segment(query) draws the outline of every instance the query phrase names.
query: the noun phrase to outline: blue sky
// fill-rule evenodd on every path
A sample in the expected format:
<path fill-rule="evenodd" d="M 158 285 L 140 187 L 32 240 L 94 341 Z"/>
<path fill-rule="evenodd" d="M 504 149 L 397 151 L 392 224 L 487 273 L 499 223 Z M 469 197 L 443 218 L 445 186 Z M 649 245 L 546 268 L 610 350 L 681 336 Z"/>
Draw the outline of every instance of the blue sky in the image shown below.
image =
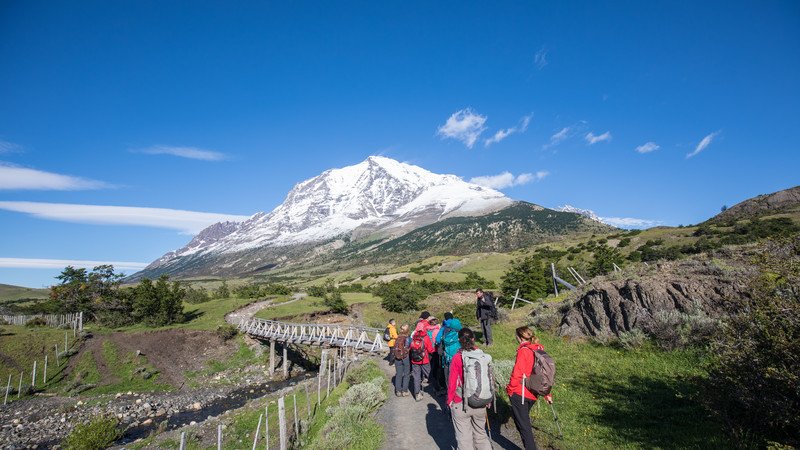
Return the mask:
<path fill-rule="evenodd" d="M 0 10 L 0 282 L 39 287 L 50 283 L 64 260 L 146 263 L 186 243 L 200 224 L 224 215 L 245 216 L 275 208 L 294 184 L 328 169 L 356 163 L 375 153 L 469 179 L 511 173 L 499 178 L 484 178 L 511 197 L 552 207 L 566 204 L 592 209 L 602 217 L 638 219 L 639 223 L 690 224 L 709 218 L 724 204 L 798 185 L 800 112 L 800 3 L 792 1 L 746 2 L 341 2 L 63 2 L 3 1 Z M 90 206 L 121 206 L 181 211 L 107 210 Z M 115 224 L 86 223 L 91 213 Z"/>

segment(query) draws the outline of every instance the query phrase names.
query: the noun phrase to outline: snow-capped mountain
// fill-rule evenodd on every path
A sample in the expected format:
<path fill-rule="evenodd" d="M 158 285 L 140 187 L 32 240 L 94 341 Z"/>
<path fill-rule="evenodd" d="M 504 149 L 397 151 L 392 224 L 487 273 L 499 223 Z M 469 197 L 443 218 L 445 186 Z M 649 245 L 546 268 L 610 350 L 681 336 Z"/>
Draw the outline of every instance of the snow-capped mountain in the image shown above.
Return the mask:
<path fill-rule="evenodd" d="M 583 209 L 579 208 L 569 205 L 564 205 L 554 209 L 558 211 L 576 213 L 595 221 L 602 223 L 604 223 L 602 219 L 593 211 L 588 209 Z"/>
<path fill-rule="evenodd" d="M 337 239 L 349 240 L 368 235 L 391 237 L 450 217 L 480 215 L 499 210 L 512 204 L 512 200 L 495 190 L 466 182 L 457 176 L 435 174 L 420 167 L 399 162 L 385 157 L 372 156 L 353 166 L 328 170 L 315 177 L 297 184 L 289 193 L 283 203 L 269 213 L 260 212 L 245 221 L 217 223 L 205 229 L 183 248 L 167 254 L 151 264 L 145 271 L 178 264 L 185 260 L 246 253 L 258 249 L 295 246 L 330 242 Z"/>

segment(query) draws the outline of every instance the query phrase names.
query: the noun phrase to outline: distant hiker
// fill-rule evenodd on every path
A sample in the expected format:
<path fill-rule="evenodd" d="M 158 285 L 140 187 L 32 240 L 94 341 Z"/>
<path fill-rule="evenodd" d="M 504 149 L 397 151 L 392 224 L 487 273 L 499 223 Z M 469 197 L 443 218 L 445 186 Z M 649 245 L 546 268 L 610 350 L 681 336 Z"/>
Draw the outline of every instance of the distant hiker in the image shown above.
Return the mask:
<path fill-rule="evenodd" d="M 395 344 L 392 348 L 392 352 L 394 360 L 394 364 L 396 369 L 395 384 L 395 396 L 409 396 L 408 390 L 410 371 L 410 360 L 408 343 L 409 335 L 409 325 L 405 324 L 400 327 L 399 333 L 396 337 Z"/>
<path fill-rule="evenodd" d="M 393 348 L 395 345 L 396 340 L 398 336 L 396 328 L 396 324 L 395 319 L 390 319 L 386 328 L 384 331 L 384 340 L 388 341 L 389 353 L 387 359 L 391 366 L 394 362 L 394 355 Z"/>
<path fill-rule="evenodd" d="M 494 379 L 491 368 L 491 356 L 476 347 L 474 334 L 470 328 L 463 328 L 458 333 L 461 348 L 454 356 L 451 362 L 447 394 L 447 404 L 450 410 L 456 438 L 459 450 L 466 449 L 492 449 L 491 442 L 485 427 L 487 420 L 487 408 L 491 405 L 494 398 Z"/>
<path fill-rule="evenodd" d="M 430 380 L 430 359 L 429 355 L 434 351 L 433 345 L 425 327 L 420 327 L 418 323 L 418 326 L 411 338 L 411 342 L 409 347 L 409 351 L 414 381 L 414 393 L 416 401 L 421 401 L 422 397 L 421 384 L 422 375 Z M 430 315 L 425 318 L 420 320 L 420 323 L 427 323 L 427 319 Z"/>
<path fill-rule="evenodd" d="M 477 301 L 476 302 L 476 317 L 481 326 L 485 345 L 489 346 L 493 343 L 491 326 L 492 320 L 497 318 L 497 313 L 491 293 L 485 292 L 480 288 L 476 290 Z"/>
<path fill-rule="evenodd" d="M 449 312 L 444 314 L 445 320 L 442 327 L 436 337 L 436 344 L 439 346 L 443 372 L 443 380 L 447 388 L 450 372 L 450 367 L 452 359 L 461 348 L 458 336 L 458 332 L 462 329 L 462 325 L 459 319 L 453 317 L 452 313 Z"/>
<path fill-rule="evenodd" d="M 537 446 L 534 438 L 530 416 L 530 410 L 538 398 L 527 386 L 523 385 L 523 375 L 528 379 L 530 378 L 535 364 L 536 350 L 545 350 L 534 333 L 526 325 L 516 329 L 516 336 L 519 346 L 517 350 L 515 363 L 506 390 L 510 400 L 513 418 L 517 429 L 521 436 L 525 450 L 536 450 Z M 552 395 L 546 395 L 545 399 L 548 403 L 552 403 Z"/>
<path fill-rule="evenodd" d="M 441 377 L 440 375 L 442 363 L 438 347 L 433 344 L 433 351 L 430 355 L 431 370 L 430 373 L 429 380 L 437 394 L 442 390 L 443 383 L 441 381 Z M 441 327 L 436 317 L 432 316 L 428 318 L 429 325 L 426 331 L 431 342 L 434 343 L 437 335 Z"/>

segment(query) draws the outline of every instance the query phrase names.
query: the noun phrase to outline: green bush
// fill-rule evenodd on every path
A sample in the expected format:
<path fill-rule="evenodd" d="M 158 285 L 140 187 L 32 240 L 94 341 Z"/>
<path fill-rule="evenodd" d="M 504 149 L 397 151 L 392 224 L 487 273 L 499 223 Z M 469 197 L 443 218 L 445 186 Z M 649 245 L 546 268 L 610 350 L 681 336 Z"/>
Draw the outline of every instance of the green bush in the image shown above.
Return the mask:
<path fill-rule="evenodd" d="M 349 313 L 349 307 L 345 301 L 344 301 L 340 291 L 336 288 L 332 293 L 326 295 L 323 302 L 325 306 L 329 308 L 330 311 L 334 313 L 345 314 Z"/>
<path fill-rule="evenodd" d="M 37 327 L 46 326 L 47 322 L 45 318 L 39 317 L 34 317 L 26 322 L 25 325 L 27 327 Z"/>
<path fill-rule="evenodd" d="M 197 304 L 204 303 L 211 300 L 211 297 L 207 290 L 203 287 L 193 288 L 189 286 L 184 287 L 185 293 L 184 301 L 191 304 Z"/>
<path fill-rule="evenodd" d="M 794 237 L 768 241 L 760 246 L 753 261 L 760 270 L 760 274 L 750 279 L 751 297 L 743 300 L 737 309 L 738 313 L 726 320 L 712 341 L 710 348 L 711 361 L 709 375 L 709 392 L 715 407 L 740 439 L 758 437 L 752 446 L 767 447 L 767 440 L 797 447 L 800 443 L 800 375 L 797 365 L 800 360 L 800 235 Z"/>
<path fill-rule="evenodd" d="M 222 341 L 227 341 L 235 337 L 238 333 L 238 328 L 233 325 L 228 324 L 224 325 L 217 326 L 215 333 Z"/>
<path fill-rule="evenodd" d="M 503 304 L 508 303 L 513 296 L 517 289 L 519 289 L 519 296 L 532 301 L 546 296 L 550 289 L 550 284 L 547 278 L 548 271 L 548 267 L 539 256 L 530 256 L 519 260 L 512 261 L 511 266 L 502 277 L 501 286 L 504 296 L 502 300 Z"/>
<path fill-rule="evenodd" d="M 100 417 L 86 424 L 80 424 L 76 426 L 64 441 L 64 448 L 68 450 L 99 450 L 107 448 L 115 441 L 121 437 L 121 433 L 117 428 L 118 422 L 116 418 L 108 417 Z"/>

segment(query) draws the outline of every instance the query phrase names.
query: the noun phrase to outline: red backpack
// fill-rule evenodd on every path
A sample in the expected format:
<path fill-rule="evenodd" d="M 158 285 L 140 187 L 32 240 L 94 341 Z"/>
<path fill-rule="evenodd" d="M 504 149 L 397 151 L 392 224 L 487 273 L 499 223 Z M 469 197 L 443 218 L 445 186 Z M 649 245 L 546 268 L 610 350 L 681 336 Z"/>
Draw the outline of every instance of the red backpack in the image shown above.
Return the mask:
<path fill-rule="evenodd" d="M 427 351 L 424 344 L 424 340 L 427 335 L 425 331 L 419 331 L 414 334 L 410 347 L 410 351 L 411 361 L 414 362 L 420 363 L 424 361 Z"/>

